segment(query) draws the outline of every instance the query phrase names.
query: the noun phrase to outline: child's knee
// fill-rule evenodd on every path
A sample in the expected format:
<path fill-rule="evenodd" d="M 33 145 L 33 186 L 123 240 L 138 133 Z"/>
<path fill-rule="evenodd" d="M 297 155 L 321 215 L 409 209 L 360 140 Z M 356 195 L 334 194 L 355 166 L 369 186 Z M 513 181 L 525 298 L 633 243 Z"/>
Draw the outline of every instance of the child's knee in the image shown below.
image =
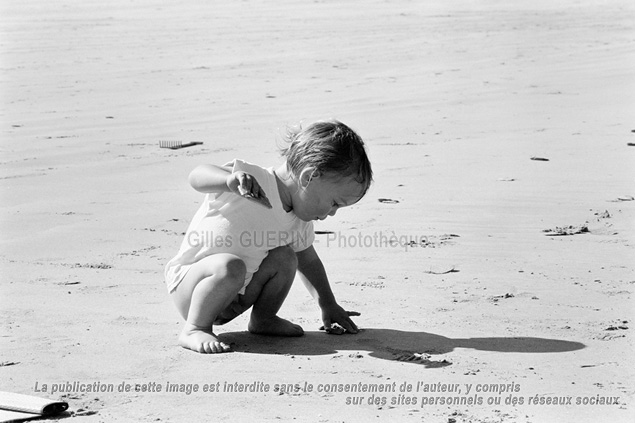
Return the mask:
<path fill-rule="evenodd" d="M 291 272 L 295 272 L 297 268 L 297 262 L 298 264 L 296 253 L 288 246 L 284 246 L 271 250 L 269 253 L 268 258 L 274 262 L 274 266 L 279 269 L 286 269 Z"/>
<path fill-rule="evenodd" d="M 244 261 L 237 257 L 232 257 L 227 259 L 222 268 L 219 272 L 218 276 L 225 280 L 235 282 L 238 284 L 243 284 L 245 279 L 246 273 L 246 267 Z"/>

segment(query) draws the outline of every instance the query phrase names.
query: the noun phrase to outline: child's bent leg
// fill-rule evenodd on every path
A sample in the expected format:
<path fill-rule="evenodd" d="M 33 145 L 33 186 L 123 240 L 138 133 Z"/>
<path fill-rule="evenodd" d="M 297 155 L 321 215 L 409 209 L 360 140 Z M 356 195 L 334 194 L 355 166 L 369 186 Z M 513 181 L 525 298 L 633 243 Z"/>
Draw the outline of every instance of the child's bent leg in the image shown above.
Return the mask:
<path fill-rule="evenodd" d="M 216 318 L 234 299 L 244 284 L 245 276 L 245 266 L 242 260 L 232 254 L 217 254 L 205 258 L 193 265 L 172 294 L 173 299 L 180 313 L 187 320 L 179 338 L 179 342 L 182 347 L 203 353 L 209 353 L 224 352 L 230 349 L 228 345 L 220 342 L 214 333 L 212 324 Z"/>
<path fill-rule="evenodd" d="M 288 293 L 295 277 L 297 266 L 297 258 L 294 251 L 289 247 L 280 247 L 270 251 L 267 257 L 261 264 L 259 270 L 255 273 L 244 294 L 240 296 L 240 305 L 246 309 L 253 305 L 248 328 L 250 332 L 259 334 L 279 336 L 300 336 L 304 333 L 301 327 L 277 316 L 278 312 Z"/>

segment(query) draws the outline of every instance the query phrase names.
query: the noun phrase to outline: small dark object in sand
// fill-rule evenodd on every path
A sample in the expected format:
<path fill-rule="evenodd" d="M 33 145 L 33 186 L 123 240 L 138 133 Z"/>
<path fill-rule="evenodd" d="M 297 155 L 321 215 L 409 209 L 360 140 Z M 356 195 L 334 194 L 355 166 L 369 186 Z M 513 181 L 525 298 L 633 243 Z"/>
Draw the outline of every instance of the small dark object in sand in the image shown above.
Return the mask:
<path fill-rule="evenodd" d="M 549 159 L 540 157 L 534 157 L 536 156 L 532 157 L 529 159 L 536 161 L 549 161 Z"/>
<path fill-rule="evenodd" d="M 509 293 L 505 293 L 507 294 L 491 297 L 491 300 L 494 302 L 498 302 L 499 299 L 505 299 L 514 298 L 515 296 L 516 295 Z"/>
<path fill-rule="evenodd" d="M 385 198 L 379 198 L 378 201 L 382 203 L 392 204 L 396 204 L 400 202 L 397 200 Z"/>
<path fill-rule="evenodd" d="M 627 146 L 635 146 L 635 143 L 629 142 L 628 141 Z"/>
<path fill-rule="evenodd" d="M 609 331 L 620 330 L 628 330 L 628 326 L 622 325 L 617 326 L 613 325 L 608 326 L 605 330 Z"/>
<path fill-rule="evenodd" d="M 571 225 L 564 227 L 557 227 L 553 229 L 546 229 L 542 231 L 548 236 L 565 236 L 586 233 L 590 232 L 587 225 L 585 224 L 583 225 L 575 226 Z"/>
<path fill-rule="evenodd" d="M 428 270 L 424 271 L 424 273 L 436 275 L 441 275 L 451 273 L 457 273 L 460 271 L 455 268 L 455 266 L 447 267 L 438 266 L 438 267 L 431 268 Z"/>
<path fill-rule="evenodd" d="M 631 201 L 635 200 L 635 197 L 631 196 L 623 196 L 619 197 L 613 202 L 630 201 Z"/>
<path fill-rule="evenodd" d="M 326 234 L 326 235 L 330 234 L 334 234 L 334 232 L 332 231 L 327 231 L 329 230 L 323 231 L 317 230 L 313 232 L 317 235 L 322 235 Z"/>
<path fill-rule="evenodd" d="M 73 417 L 80 416 L 89 416 L 98 414 L 98 412 L 96 411 L 80 409 L 79 409 L 75 412 L 71 412 L 71 416 Z"/>
<path fill-rule="evenodd" d="M 20 362 L 8 361 L 3 361 L 5 362 L 0 362 L 0 367 L 4 367 L 9 366 L 20 364 Z"/>
<path fill-rule="evenodd" d="M 159 141 L 159 144 L 160 148 L 177 149 L 203 144 L 203 142 L 193 141 L 194 142 L 172 141 Z"/>
<path fill-rule="evenodd" d="M 596 216 L 598 216 L 598 219 L 606 219 L 611 218 L 611 214 L 607 211 L 609 210 L 605 210 L 605 211 L 601 213 L 599 212 L 595 213 Z"/>

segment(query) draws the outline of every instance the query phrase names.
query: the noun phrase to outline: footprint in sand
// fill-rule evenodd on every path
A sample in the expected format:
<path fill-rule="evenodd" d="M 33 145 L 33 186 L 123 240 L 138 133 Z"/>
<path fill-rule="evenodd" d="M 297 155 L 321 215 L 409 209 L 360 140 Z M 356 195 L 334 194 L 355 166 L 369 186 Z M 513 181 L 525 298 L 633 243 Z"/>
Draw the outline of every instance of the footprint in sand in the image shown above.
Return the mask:
<path fill-rule="evenodd" d="M 438 368 L 450 366 L 452 363 L 446 359 L 440 360 L 430 360 L 431 356 L 427 354 L 423 353 L 409 353 L 405 353 L 397 354 L 396 361 L 409 362 L 423 365 L 428 368 Z"/>

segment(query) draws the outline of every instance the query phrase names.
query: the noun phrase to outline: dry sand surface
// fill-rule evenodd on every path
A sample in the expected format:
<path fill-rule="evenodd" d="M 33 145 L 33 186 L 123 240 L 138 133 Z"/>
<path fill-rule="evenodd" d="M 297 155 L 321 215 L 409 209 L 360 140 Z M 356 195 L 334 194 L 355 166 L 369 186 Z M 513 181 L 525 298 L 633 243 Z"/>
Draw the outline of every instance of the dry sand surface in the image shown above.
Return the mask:
<path fill-rule="evenodd" d="M 635 11 L 632 1 L 374 1 L 212 1 L 156 2 L 142 0 L 84 1 L 4 0 L 0 14 L 2 124 L 0 273 L 1 277 L 0 390 L 67 399 L 70 415 L 83 422 L 294 421 L 334 422 L 403 421 L 450 422 L 634 422 L 634 374 L 635 202 L 635 125 Z M 162 268 L 175 253 L 201 197 L 186 184 L 189 171 L 199 163 L 223 163 L 236 157 L 271 167 L 281 162 L 275 146 L 286 126 L 334 116 L 357 130 L 367 142 L 377 181 L 362 201 L 319 224 L 316 244 L 342 306 L 360 312 L 358 335 L 331 336 L 319 331 L 320 310 L 301 284 L 295 284 L 280 314 L 304 326 L 307 335 L 298 339 L 263 338 L 246 332 L 247 314 L 219 329 L 236 352 L 214 356 L 198 355 L 175 345 L 182 322 L 164 287 Z M 159 140 L 201 141 L 205 144 L 179 150 L 159 149 Z M 344 392 L 354 388 L 385 387 L 385 392 Z M 98 385 L 114 392 L 88 392 Z"/>

